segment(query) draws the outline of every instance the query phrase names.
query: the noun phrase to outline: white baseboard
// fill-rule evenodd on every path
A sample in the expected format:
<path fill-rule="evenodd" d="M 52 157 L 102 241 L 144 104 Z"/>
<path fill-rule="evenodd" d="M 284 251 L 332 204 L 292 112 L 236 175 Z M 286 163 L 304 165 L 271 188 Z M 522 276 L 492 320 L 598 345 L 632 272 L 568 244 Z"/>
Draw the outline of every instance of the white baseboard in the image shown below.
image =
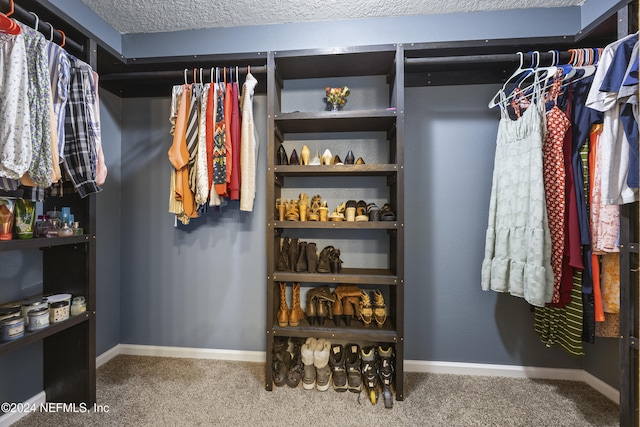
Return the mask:
<path fill-rule="evenodd" d="M 620 404 L 620 391 L 596 377 L 589 373 L 584 370 L 584 376 L 583 381 L 590 386 L 617 404 Z"/>
<path fill-rule="evenodd" d="M 252 362 L 260 362 L 264 363 L 266 360 L 266 354 L 262 351 L 244 351 L 236 350 L 214 349 L 175 347 L 120 344 L 119 346 L 120 354 L 146 356 L 207 359 L 213 359 L 237 361 Z"/>
<path fill-rule="evenodd" d="M 30 414 L 29 410 L 24 412 L 10 412 L 3 414 L 0 418 L 0 427 L 7 427 L 18 421 L 24 417 Z M 44 391 L 42 391 L 23 403 L 24 407 L 30 407 L 39 406 L 46 402 L 46 395 Z"/>
<path fill-rule="evenodd" d="M 96 359 L 96 368 L 100 367 L 118 355 L 121 354 L 120 348 L 120 344 L 118 344 L 113 347 L 105 352 L 99 355 Z"/>

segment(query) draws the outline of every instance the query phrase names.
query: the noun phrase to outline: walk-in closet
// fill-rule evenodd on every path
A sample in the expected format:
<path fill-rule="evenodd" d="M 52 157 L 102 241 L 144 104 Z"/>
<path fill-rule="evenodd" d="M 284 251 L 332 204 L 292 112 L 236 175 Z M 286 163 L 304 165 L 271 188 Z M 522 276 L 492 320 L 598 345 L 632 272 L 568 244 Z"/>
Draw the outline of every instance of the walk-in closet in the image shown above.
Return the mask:
<path fill-rule="evenodd" d="M 97 0 L 0 0 L 0 99 L 0 220 L 0 426 L 49 423 L 171 425 L 274 425 L 286 422 L 342 425 L 390 422 L 396 425 L 638 425 L 639 242 L 638 185 L 638 0 L 542 0 L 525 6 L 495 1 L 483 5 L 407 4 L 382 12 L 368 4 L 338 4 L 326 15 L 324 2 L 170 2 L 106 4 Z"/>

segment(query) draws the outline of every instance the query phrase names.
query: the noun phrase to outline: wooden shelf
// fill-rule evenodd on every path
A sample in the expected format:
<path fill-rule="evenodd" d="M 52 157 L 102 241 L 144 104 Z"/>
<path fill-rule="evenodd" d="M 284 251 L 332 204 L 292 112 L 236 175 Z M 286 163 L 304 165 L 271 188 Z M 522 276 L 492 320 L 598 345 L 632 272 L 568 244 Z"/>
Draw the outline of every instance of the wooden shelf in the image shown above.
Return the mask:
<path fill-rule="evenodd" d="M 4 241 L 0 241 L 0 251 L 20 250 L 37 249 L 66 245 L 70 245 L 89 242 L 94 236 L 87 234 L 78 236 L 58 237 L 46 238 L 16 239 Z"/>
<path fill-rule="evenodd" d="M 313 273 L 281 271 L 275 271 L 273 275 L 273 280 L 280 282 L 326 283 L 339 284 L 357 284 L 366 285 L 371 284 L 396 286 L 399 282 L 398 276 L 394 274 L 391 270 L 385 269 L 346 268 L 343 268 L 341 273 L 337 274 L 329 273 Z"/>
<path fill-rule="evenodd" d="M 388 132 L 393 130 L 395 126 L 397 115 L 395 108 L 394 110 L 363 110 L 330 112 L 332 111 L 318 112 L 300 112 L 278 113 L 275 116 L 275 125 L 278 130 L 283 133 L 306 133 L 329 132 L 349 132 L 382 131 Z"/>
<path fill-rule="evenodd" d="M 286 176 L 293 176 L 297 177 L 304 176 L 312 177 L 327 176 L 392 176 L 396 174 L 398 167 L 394 164 L 373 164 L 369 165 L 365 164 L 363 165 L 317 165 L 313 166 L 309 165 L 276 165 L 273 169 L 277 175 Z"/>
<path fill-rule="evenodd" d="M 399 223 L 396 221 L 369 221 L 359 222 L 337 221 L 329 221 L 325 222 L 315 221 L 274 221 L 274 228 L 279 229 L 338 229 L 361 230 L 370 230 L 374 229 L 387 230 L 393 230 L 398 229 Z"/>
<path fill-rule="evenodd" d="M 341 340 L 379 342 L 397 342 L 398 338 L 397 332 L 393 328 L 389 320 L 380 328 L 373 322 L 367 327 L 360 321 L 356 319 L 352 319 L 349 328 L 341 322 L 339 327 L 335 326 L 333 320 L 326 319 L 323 326 L 315 325 L 311 327 L 306 318 L 301 320 L 300 325 L 293 327 L 289 326 L 285 327 L 279 327 L 275 321 L 271 331 L 274 336 L 300 337 L 305 338 L 312 336 L 318 338 Z"/>
<path fill-rule="evenodd" d="M 30 344 L 36 342 L 87 321 L 94 315 L 88 311 L 76 316 L 72 316 L 67 320 L 53 324 L 43 329 L 31 332 L 25 331 L 24 336 L 18 339 L 11 341 L 0 343 L 0 355 L 7 353 Z"/>

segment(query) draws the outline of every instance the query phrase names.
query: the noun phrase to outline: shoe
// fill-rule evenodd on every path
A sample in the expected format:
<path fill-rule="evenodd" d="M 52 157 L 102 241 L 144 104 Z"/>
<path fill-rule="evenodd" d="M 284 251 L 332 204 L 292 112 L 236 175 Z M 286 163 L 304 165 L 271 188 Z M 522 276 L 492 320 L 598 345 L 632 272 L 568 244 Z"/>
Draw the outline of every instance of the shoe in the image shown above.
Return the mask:
<path fill-rule="evenodd" d="M 331 255 L 335 249 L 333 246 L 327 246 L 320 252 L 319 256 L 317 270 L 318 273 L 328 273 L 331 271 L 330 262 Z"/>
<path fill-rule="evenodd" d="M 309 163 L 309 165 L 321 165 L 321 162 L 318 151 L 316 151 L 316 153 L 314 157 L 313 157 Z"/>
<path fill-rule="evenodd" d="M 386 307 L 383 295 L 379 290 L 374 290 L 373 313 L 374 319 L 378 327 L 382 327 L 386 321 L 387 315 L 386 311 Z"/>
<path fill-rule="evenodd" d="M 288 343 L 288 338 L 284 337 L 275 337 L 272 350 L 272 378 L 274 385 L 278 387 L 283 386 L 286 382 L 286 378 L 291 362 L 291 354 L 287 351 Z"/>
<path fill-rule="evenodd" d="M 315 338 L 309 337 L 301 349 L 301 357 L 303 365 L 303 379 L 302 377 L 303 388 L 310 391 L 316 387 L 316 369 L 314 363 L 314 353 L 317 345 L 317 341 Z"/>
<path fill-rule="evenodd" d="M 355 160 L 353 153 L 351 150 L 349 150 L 345 158 L 344 164 L 347 165 L 353 165 Z"/>
<path fill-rule="evenodd" d="M 346 204 L 345 213 L 345 217 L 346 221 L 350 222 L 354 222 L 355 221 L 355 217 L 356 209 L 357 204 L 355 200 L 348 200 Z"/>
<path fill-rule="evenodd" d="M 347 297 L 343 297 L 342 299 L 343 311 L 343 320 L 346 326 L 350 328 L 351 321 L 354 316 L 354 308 L 351 300 Z"/>
<path fill-rule="evenodd" d="M 360 367 L 361 366 L 360 357 L 360 348 L 358 344 L 347 344 L 344 348 L 346 355 L 346 359 L 345 363 L 347 374 L 348 388 L 349 392 L 360 393 L 362 389 L 362 379 Z"/>
<path fill-rule="evenodd" d="M 391 208 L 390 204 L 386 203 L 386 205 L 385 203 L 380 211 L 380 220 L 383 221 L 395 221 L 396 217 L 394 213 Z"/>
<path fill-rule="evenodd" d="M 345 352 L 342 345 L 338 344 L 332 344 L 330 350 L 329 363 L 332 373 L 333 387 L 336 392 L 344 392 L 348 390 L 347 375 L 345 365 Z"/>
<path fill-rule="evenodd" d="M 329 315 L 330 312 L 327 306 L 327 301 L 320 298 L 316 298 L 316 319 L 319 326 L 324 326 L 325 320 Z"/>
<path fill-rule="evenodd" d="M 390 410 L 393 406 L 392 385 L 394 368 L 393 357 L 393 348 L 390 344 L 378 345 L 379 367 L 379 378 L 382 385 L 382 394 L 385 407 Z"/>
<path fill-rule="evenodd" d="M 317 342 L 316 348 L 314 352 L 314 365 L 316 369 L 316 388 L 320 391 L 326 391 L 330 387 L 331 379 L 331 369 L 329 366 L 329 358 L 331 347 L 330 342 L 324 339 L 319 339 Z"/>
<path fill-rule="evenodd" d="M 319 214 L 319 221 L 322 222 L 327 222 L 328 220 L 328 208 L 327 203 L 326 201 L 322 201 L 321 205 L 318 210 Z"/>
<path fill-rule="evenodd" d="M 306 245 L 306 251 L 307 271 L 310 273 L 316 273 L 317 263 L 318 259 L 317 258 L 317 252 L 316 243 L 311 242 Z"/>
<path fill-rule="evenodd" d="M 292 289 L 292 300 L 290 312 L 289 317 L 289 326 L 299 326 L 300 322 L 306 316 L 300 305 L 300 293 L 301 283 L 294 283 Z"/>
<path fill-rule="evenodd" d="M 344 165 L 344 164 L 338 155 L 336 154 L 333 160 L 333 164 L 336 165 Z"/>
<path fill-rule="evenodd" d="M 276 208 L 278 212 L 278 220 L 280 221 L 284 221 L 285 219 L 285 215 L 288 203 L 285 199 L 280 198 L 276 200 Z"/>
<path fill-rule="evenodd" d="M 298 204 L 299 216 L 300 221 L 306 221 L 307 219 L 307 212 L 310 206 L 310 204 L 308 196 L 306 193 L 300 193 L 299 196 Z"/>
<path fill-rule="evenodd" d="M 374 405 L 377 403 L 378 393 L 378 380 L 379 382 L 378 369 L 375 347 L 371 346 L 361 348 L 361 365 L 362 379 L 366 390 L 372 404 Z"/>
<path fill-rule="evenodd" d="M 306 296 L 306 303 L 305 314 L 310 326 L 314 325 L 316 318 L 316 302 L 310 289 Z"/>
<path fill-rule="evenodd" d="M 289 309 L 287 305 L 286 296 L 286 282 L 279 282 L 280 292 L 280 305 L 279 309 L 277 313 L 277 322 L 280 327 L 286 327 L 289 322 Z"/>
<path fill-rule="evenodd" d="M 279 165 L 289 165 L 288 158 L 285 148 L 282 144 L 280 144 L 277 151 L 276 156 L 276 164 Z"/>
<path fill-rule="evenodd" d="M 378 206 L 374 203 L 369 203 L 367 206 L 367 214 L 369 218 L 369 221 L 379 221 L 380 219 L 380 210 Z"/>
<path fill-rule="evenodd" d="M 320 217 L 320 208 L 322 204 L 321 195 L 314 195 L 311 200 L 310 207 L 307 213 L 307 221 L 319 221 Z"/>
<path fill-rule="evenodd" d="M 339 249 L 335 249 L 330 255 L 330 261 L 329 259 L 330 265 L 331 273 L 337 274 L 341 273 L 342 265 L 343 261 L 340 258 L 340 251 Z"/>
<path fill-rule="evenodd" d="M 363 157 L 358 157 L 358 158 L 355 163 L 357 165 L 364 165 L 365 163 L 363 159 L 361 158 Z"/>
<path fill-rule="evenodd" d="M 289 159 L 289 165 L 299 165 L 300 163 L 297 153 L 295 149 L 294 148 Z"/>
<path fill-rule="evenodd" d="M 289 266 L 288 257 L 290 242 L 290 238 L 286 237 L 281 239 L 280 245 L 278 245 L 278 250 L 276 267 L 276 271 L 288 271 L 290 270 Z"/>
<path fill-rule="evenodd" d="M 298 221 L 299 219 L 299 214 L 298 201 L 294 200 L 289 200 L 291 201 L 287 204 L 287 208 L 285 214 L 285 219 L 288 221 Z"/>
<path fill-rule="evenodd" d="M 371 323 L 373 319 L 373 311 L 368 292 L 362 291 L 360 299 L 360 318 L 363 322 L 365 327 L 368 327 Z"/>
<path fill-rule="evenodd" d="M 340 299 L 336 296 L 336 300 L 332 303 L 331 310 L 332 315 L 335 326 L 338 327 L 340 326 L 340 322 L 343 316 L 343 309 L 342 300 Z"/>
<path fill-rule="evenodd" d="M 344 218 L 344 213 L 346 206 L 345 202 L 344 202 L 339 205 L 336 208 L 329 216 L 329 220 L 332 221 L 343 221 L 345 217 Z"/>
<path fill-rule="evenodd" d="M 297 272 L 302 272 L 307 271 L 307 255 L 306 250 L 307 242 L 299 242 L 298 254 L 298 258 L 295 264 L 294 271 Z"/>
<path fill-rule="evenodd" d="M 294 272 L 295 265 L 298 259 L 298 251 L 299 245 L 298 238 L 291 238 L 291 242 L 289 248 L 289 263 L 290 271 Z"/>
<path fill-rule="evenodd" d="M 326 149 L 323 154 L 322 157 L 322 164 L 325 165 L 332 165 L 333 163 L 333 157 L 329 149 Z"/>
<path fill-rule="evenodd" d="M 369 218 L 366 211 L 367 211 L 367 203 L 362 200 L 361 200 L 357 202 L 356 207 L 356 213 L 355 220 L 356 222 L 360 222 L 369 221 Z"/>
<path fill-rule="evenodd" d="M 303 373 L 303 366 L 301 358 L 301 348 L 303 344 L 302 339 L 292 339 L 293 343 L 292 359 L 291 364 L 287 373 L 286 382 L 289 387 L 296 388 L 302 379 Z"/>
<path fill-rule="evenodd" d="M 309 148 L 305 145 L 304 145 L 301 151 L 301 152 L 300 156 L 302 161 L 302 165 L 307 165 L 309 164 L 310 152 Z"/>

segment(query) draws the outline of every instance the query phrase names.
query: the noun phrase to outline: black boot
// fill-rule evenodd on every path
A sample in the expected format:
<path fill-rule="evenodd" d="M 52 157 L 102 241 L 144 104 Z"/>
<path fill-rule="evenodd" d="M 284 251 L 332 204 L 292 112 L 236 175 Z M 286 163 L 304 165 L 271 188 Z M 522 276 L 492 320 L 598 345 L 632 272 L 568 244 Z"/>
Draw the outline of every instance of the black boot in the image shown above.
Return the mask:
<path fill-rule="evenodd" d="M 316 243 L 311 242 L 306 245 L 306 251 L 307 271 L 310 273 L 316 273 L 317 265 L 317 252 Z"/>
<path fill-rule="evenodd" d="M 307 243 L 305 242 L 300 242 L 299 245 L 299 255 L 295 265 L 294 270 L 296 272 L 300 272 L 307 271 L 307 252 L 306 254 Z"/>
<path fill-rule="evenodd" d="M 336 249 L 331 253 L 330 258 L 330 266 L 331 272 L 335 274 L 341 272 L 342 265 L 342 261 L 340 258 L 340 249 Z"/>
<path fill-rule="evenodd" d="M 287 351 L 288 343 L 288 338 L 284 337 L 275 337 L 274 340 L 272 352 L 272 377 L 274 385 L 279 387 L 285 385 L 287 374 L 289 370 L 291 362 L 291 354 Z"/>
<path fill-rule="evenodd" d="M 289 262 L 289 248 L 291 243 L 290 238 L 286 237 L 281 239 L 282 241 L 282 246 L 278 248 L 276 268 L 277 271 L 290 271 Z"/>
<path fill-rule="evenodd" d="M 295 266 L 298 259 L 299 254 L 298 253 L 298 246 L 299 248 L 298 238 L 293 238 L 292 237 L 290 246 L 288 256 L 289 254 L 289 269 L 290 271 L 294 271 Z"/>

